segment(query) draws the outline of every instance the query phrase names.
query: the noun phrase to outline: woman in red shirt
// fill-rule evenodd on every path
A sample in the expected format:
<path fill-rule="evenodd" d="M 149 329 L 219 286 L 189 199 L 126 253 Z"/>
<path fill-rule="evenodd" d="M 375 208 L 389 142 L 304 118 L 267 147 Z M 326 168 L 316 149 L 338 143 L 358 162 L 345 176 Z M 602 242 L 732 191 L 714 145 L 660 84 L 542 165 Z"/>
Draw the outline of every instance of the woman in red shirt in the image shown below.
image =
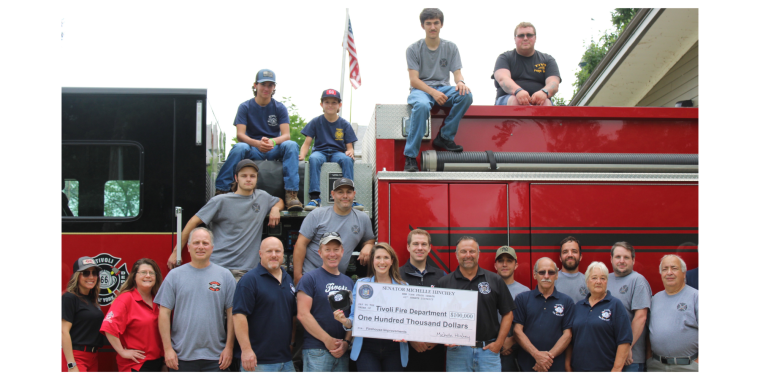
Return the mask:
<path fill-rule="evenodd" d="M 117 364 L 120 372 L 158 372 L 162 370 L 164 359 L 163 347 L 158 328 L 159 305 L 152 303 L 162 281 L 162 276 L 157 264 L 152 259 L 144 258 L 135 262 L 125 284 L 111 306 L 100 328 L 100 332 L 104 333 L 117 353 Z"/>

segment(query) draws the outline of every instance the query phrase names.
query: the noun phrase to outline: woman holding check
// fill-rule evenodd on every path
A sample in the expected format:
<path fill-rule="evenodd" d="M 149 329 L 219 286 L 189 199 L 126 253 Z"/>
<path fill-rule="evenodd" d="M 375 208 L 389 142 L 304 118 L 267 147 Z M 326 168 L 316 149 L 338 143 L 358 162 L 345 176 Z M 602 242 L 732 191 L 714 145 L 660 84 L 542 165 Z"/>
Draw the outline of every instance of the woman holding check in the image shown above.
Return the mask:
<path fill-rule="evenodd" d="M 408 344 L 404 342 L 396 342 L 385 339 L 355 337 L 353 347 L 349 357 L 356 362 L 358 372 L 402 372 L 408 361 Z M 377 243 L 370 252 L 370 260 L 372 264 L 368 269 L 368 277 L 357 280 L 353 290 L 353 299 L 356 299 L 357 289 L 363 282 L 372 282 L 392 284 L 407 284 L 401 278 L 398 258 L 392 247 L 387 243 Z M 336 310 L 333 315 L 337 321 L 341 322 L 346 330 L 351 329 L 355 311 L 355 302 L 351 306 L 351 315 L 347 318 L 342 310 Z"/>

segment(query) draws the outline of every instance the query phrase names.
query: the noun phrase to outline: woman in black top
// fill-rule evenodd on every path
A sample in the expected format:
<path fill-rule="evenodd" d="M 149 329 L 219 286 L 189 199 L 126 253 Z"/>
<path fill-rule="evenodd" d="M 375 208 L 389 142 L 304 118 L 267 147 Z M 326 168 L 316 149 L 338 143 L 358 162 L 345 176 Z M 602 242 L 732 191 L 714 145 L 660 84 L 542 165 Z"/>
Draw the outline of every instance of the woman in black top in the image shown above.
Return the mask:
<path fill-rule="evenodd" d="M 62 335 L 63 367 L 64 371 L 73 372 L 97 372 L 97 350 L 105 343 L 105 339 L 99 332 L 104 316 L 98 303 L 99 283 L 99 269 L 93 258 L 84 256 L 78 259 L 73 266 L 74 272 L 62 297 Z"/>

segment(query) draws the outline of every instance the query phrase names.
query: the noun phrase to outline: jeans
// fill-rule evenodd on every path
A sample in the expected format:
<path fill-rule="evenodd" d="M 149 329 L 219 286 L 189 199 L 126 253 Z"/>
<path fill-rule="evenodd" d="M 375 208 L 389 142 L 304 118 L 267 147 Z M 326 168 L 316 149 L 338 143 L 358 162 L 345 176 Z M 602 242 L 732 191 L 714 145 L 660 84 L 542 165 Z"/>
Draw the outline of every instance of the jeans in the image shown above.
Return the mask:
<path fill-rule="evenodd" d="M 508 94 L 506 95 L 504 95 L 496 99 L 495 104 L 496 105 L 507 105 L 507 103 L 510 97 L 515 95 Z M 553 106 L 554 105 L 553 101 L 550 97 L 549 99 Z"/>
<path fill-rule="evenodd" d="M 391 340 L 364 338 L 360 353 L 356 361 L 357 369 L 358 372 L 401 372 L 405 369 L 402 367 L 400 348 L 399 343 Z"/>
<path fill-rule="evenodd" d="M 411 111 L 410 126 L 404 151 L 404 156 L 417 158 L 419 153 L 421 142 L 425 132 L 425 124 L 432 106 L 436 103 L 433 97 L 423 91 L 416 89 L 412 89 L 407 99 L 407 103 L 413 106 Z M 433 88 L 445 94 L 448 98 L 443 107 L 450 107 L 451 111 L 444 121 L 444 125 L 440 128 L 440 136 L 445 140 L 453 141 L 456 135 L 459 126 L 459 122 L 473 101 L 472 92 L 461 96 L 454 86 L 433 86 Z"/>
<path fill-rule="evenodd" d="M 320 177 L 322 164 L 326 162 L 331 162 L 338 163 L 342 170 L 343 177 L 353 180 L 353 159 L 349 157 L 343 152 L 331 149 L 323 151 L 313 151 L 310 156 L 309 161 L 309 193 L 320 193 Z"/>
<path fill-rule="evenodd" d="M 349 356 L 348 352 L 344 353 L 340 358 L 336 358 L 330 354 L 328 350 L 324 349 L 302 349 L 303 361 L 303 372 L 348 372 Z"/>
<path fill-rule="evenodd" d="M 622 372 L 644 372 L 645 367 L 643 363 L 633 363 L 629 365 L 624 365 Z"/>
<path fill-rule="evenodd" d="M 262 364 L 258 364 L 255 368 L 253 372 L 296 372 L 292 361 L 282 363 Z M 249 372 L 244 369 L 241 363 L 240 370 L 242 372 Z"/>
<path fill-rule="evenodd" d="M 277 144 L 273 149 L 266 153 L 262 153 L 257 149 L 245 143 L 237 143 L 230 151 L 227 159 L 220 170 L 215 185 L 217 190 L 229 191 L 234 178 L 234 174 L 235 168 L 240 161 L 244 159 L 259 160 L 280 160 L 283 164 L 284 189 L 288 191 L 299 191 L 298 159 L 299 151 L 299 145 L 290 139 L 280 144 Z"/>
<path fill-rule="evenodd" d="M 501 362 L 499 353 L 495 353 L 487 349 L 479 348 L 468 346 L 456 346 L 448 348 L 447 352 L 446 369 L 447 372 L 501 372 Z"/>
<path fill-rule="evenodd" d="M 229 368 L 222 370 L 219 367 L 220 365 L 218 360 L 210 360 L 201 359 L 197 360 L 192 360 L 188 361 L 178 360 L 178 370 L 169 369 L 170 372 L 229 372 Z"/>

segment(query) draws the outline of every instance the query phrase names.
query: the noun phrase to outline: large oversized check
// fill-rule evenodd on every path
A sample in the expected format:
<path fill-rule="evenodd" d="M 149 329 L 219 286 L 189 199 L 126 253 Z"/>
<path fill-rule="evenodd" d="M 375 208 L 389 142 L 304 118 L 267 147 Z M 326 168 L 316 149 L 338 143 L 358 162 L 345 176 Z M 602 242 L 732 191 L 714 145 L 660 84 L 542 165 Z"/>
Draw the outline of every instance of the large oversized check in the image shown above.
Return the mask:
<path fill-rule="evenodd" d="M 353 324 L 353 335 L 363 337 L 424 342 L 473 346 L 475 342 L 477 311 L 477 291 L 403 285 L 393 285 L 367 282 L 358 285 Z"/>

